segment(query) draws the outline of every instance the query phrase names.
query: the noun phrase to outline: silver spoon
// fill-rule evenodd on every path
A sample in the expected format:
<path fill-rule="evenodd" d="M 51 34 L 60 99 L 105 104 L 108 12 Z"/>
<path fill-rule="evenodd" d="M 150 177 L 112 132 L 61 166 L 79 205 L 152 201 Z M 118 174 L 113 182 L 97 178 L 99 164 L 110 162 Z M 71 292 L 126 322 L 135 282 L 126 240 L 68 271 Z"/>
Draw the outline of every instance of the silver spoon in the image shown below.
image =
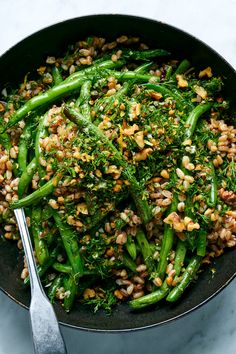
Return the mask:
<path fill-rule="evenodd" d="M 29 271 L 31 290 L 31 301 L 29 310 L 33 337 L 33 341 L 36 354 L 65 354 L 67 353 L 63 338 L 61 334 L 57 319 L 53 308 L 45 294 L 38 276 L 35 262 L 33 254 L 33 250 L 27 225 L 24 210 L 21 208 L 14 210 L 18 225 L 24 249 Z"/>

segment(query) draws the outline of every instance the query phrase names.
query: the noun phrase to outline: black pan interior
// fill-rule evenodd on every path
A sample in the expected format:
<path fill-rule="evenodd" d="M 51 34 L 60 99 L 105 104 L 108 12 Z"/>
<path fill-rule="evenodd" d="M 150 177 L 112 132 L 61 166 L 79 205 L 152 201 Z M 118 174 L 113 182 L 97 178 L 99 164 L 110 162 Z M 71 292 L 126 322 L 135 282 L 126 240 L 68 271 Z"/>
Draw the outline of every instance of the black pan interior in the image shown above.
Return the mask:
<path fill-rule="evenodd" d="M 188 58 L 195 67 L 202 69 L 209 65 L 213 68 L 214 73 L 225 76 L 225 95 L 231 100 L 232 110 L 235 110 L 236 92 L 234 83 L 236 79 L 236 74 L 232 67 L 220 56 L 213 50 L 197 39 L 173 27 L 157 21 L 125 15 L 94 15 L 70 20 L 54 25 L 38 32 L 27 38 L 12 48 L 0 58 L 0 90 L 9 85 L 14 88 L 18 83 L 23 81 L 24 75 L 28 72 L 32 72 L 43 63 L 47 55 L 57 55 L 66 50 L 67 46 L 90 35 L 97 35 L 112 39 L 123 34 L 138 36 L 151 47 L 158 47 L 166 49 L 173 53 L 173 58 Z M 124 304 L 117 306 L 110 317 L 101 311 L 94 314 L 86 307 L 77 305 L 70 314 L 66 314 L 61 307 L 56 306 L 56 310 L 59 320 L 65 324 L 88 330 L 100 330 L 110 331 L 139 329 L 167 322 L 188 312 L 202 304 L 217 293 L 232 280 L 236 273 L 236 249 L 232 249 L 220 258 L 212 265 L 216 270 L 213 277 L 209 268 L 199 276 L 198 282 L 189 288 L 181 301 L 174 305 L 170 305 L 163 302 L 149 309 L 138 312 L 133 312 Z M 25 306 L 29 305 L 30 294 L 29 289 L 24 289 L 20 280 L 20 271 L 22 267 L 22 259 L 14 243 L 0 239 L 0 288 L 16 301 Z"/>

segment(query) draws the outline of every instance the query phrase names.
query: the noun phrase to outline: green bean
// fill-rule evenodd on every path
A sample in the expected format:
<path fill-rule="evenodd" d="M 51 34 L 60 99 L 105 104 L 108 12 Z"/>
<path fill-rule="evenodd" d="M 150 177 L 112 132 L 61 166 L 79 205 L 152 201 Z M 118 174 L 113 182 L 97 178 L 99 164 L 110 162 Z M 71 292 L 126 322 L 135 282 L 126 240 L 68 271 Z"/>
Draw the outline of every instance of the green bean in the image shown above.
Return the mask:
<path fill-rule="evenodd" d="M 172 66 L 167 66 L 166 71 L 165 80 L 167 81 L 171 78 L 172 70 L 173 70 Z"/>
<path fill-rule="evenodd" d="M 114 109 L 114 104 L 117 100 L 119 102 L 123 96 L 127 93 L 130 87 L 130 83 L 126 82 L 125 82 L 121 88 L 112 95 L 110 96 L 106 96 L 96 101 L 96 104 L 94 105 L 94 109 L 96 112 L 100 112 L 101 107 L 103 107 L 103 114 L 107 114 L 112 109 Z M 117 105 L 116 108 L 115 112 L 112 114 L 116 115 L 118 110 L 119 110 L 119 105 Z M 100 123 L 100 120 L 96 120 L 95 119 L 94 124 L 97 125 Z"/>
<path fill-rule="evenodd" d="M 124 61 L 120 61 L 114 62 L 111 60 L 101 62 L 101 63 L 85 69 L 83 71 L 77 72 L 71 75 L 59 85 L 55 86 L 39 95 L 35 96 L 29 100 L 21 107 L 13 113 L 9 121 L 6 125 L 2 130 L 2 132 L 0 128 L 0 134 L 4 131 L 18 123 L 22 119 L 27 117 L 29 113 L 33 111 L 39 107 L 46 105 L 55 101 L 67 94 L 81 87 L 86 79 L 86 75 L 92 74 L 96 74 L 98 69 L 115 68 L 120 66 L 124 64 Z"/>
<path fill-rule="evenodd" d="M 61 75 L 60 71 L 56 65 L 52 68 L 52 73 L 54 84 L 55 86 L 61 84 L 63 81 L 63 79 Z"/>
<path fill-rule="evenodd" d="M 33 176 L 35 173 L 37 168 L 36 159 L 35 157 L 28 165 L 25 170 L 22 174 L 19 181 L 18 190 L 18 195 L 19 199 L 23 198 L 24 193 L 26 192 L 29 185 L 32 180 Z"/>
<path fill-rule="evenodd" d="M 137 232 L 136 237 L 137 242 L 140 248 L 144 261 L 144 262 L 149 270 L 150 271 L 152 271 L 154 265 L 153 264 L 153 259 L 152 257 L 153 253 L 149 243 L 144 233 L 140 228 Z"/>
<path fill-rule="evenodd" d="M 37 132 L 35 139 L 35 155 L 38 171 L 40 178 L 44 177 L 46 173 L 45 170 L 40 163 L 40 157 L 42 153 L 41 144 L 41 139 L 45 138 L 47 135 L 46 123 L 48 118 L 48 113 L 45 113 L 40 119 L 38 127 Z"/>
<path fill-rule="evenodd" d="M 51 303 L 54 303 L 54 299 L 56 295 L 57 290 L 62 286 L 63 282 L 63 275 L 58 275 L 53 281 L 48 290 L 48 296 L 50 300 Z"/>
<path fill-rule="evenodd" d="M 162 84 L 144 84 L 145 88 L 161 93 L 164 97 L 172 97 L 176 102 L 177 107 L 181 109 L 188 105 L 185 101 L 183 97 L 177 92 L 173 92 L 173 89 L 171 90 Z"/>
<path fill-rule="evenodd" d="M 52 268 L 57 271 L 63 273 L 71 274 L 72 272 L 72 268 L 71 266 L 67 264 L 63 264 L 58 262 L 56 262 L 52 264 Z"/>
<path fill-rule="evenodd" d="M 153 62 L 147 62 L 137 67 L 134 71 L 135 73 L 140 74 L 146 73 L 151 67 L 153 64 Z"/>
<path fill-rule="evenodd" d="M 126 245 L 125 243 L 126 249 L 127 251 L 133 260 L 135 260 L 137 256 L 137 252 L 135 243 L 131 235 L 128 235 Z"/>
<path fill-rule="evenodd" d="M 69 276 L 64 279 L 64 282 L 65 296 L 63 305 L 66 312 L 69 312 L 71 309 L 73 305 L 75 298 L 77 294 L 78 286 L 73 276 Z"/>
<path fill-rule="evenodd" d="M 168 257 L 173 245 L 174 237 L 174 230 L 168 224 L 164 224 L 164 231 L 162 243 L 160 253 L 160 260 L 158 264 L 157 273 L 160 278 L 163 279 L 166 271 L 166 269 L 168 262 Z M 167 215 L 177 210 L 177 203 L 178 203 L 177 199 L 177 195 L 174 195 L 172 203 L 169 209 L 168 210 Z"/>
<path fill-rule="evenodd" d="M 134 261 L 124 252 L 123 253 L 121 257 L 121 260 L 125 267 L 129 269 L 133 272 L 136 272 L 136 269 L 137 267 Z"/>
<path fill-rule="evenodd" d="M 85 131 L 89 134 L 96 136 L 99 140 L 104 142 L 107 146 L 113 153 L 113 157 L 116 161 L 123 169 L 122 173 L 123 177 L 129 181 L 130 185 L 128 186 L 129 190 L 138 210 L 140 217 L 145 224 L 149 222 L 152 217 L 151 210 L 148 204 L 147 200 L 144 196 L 145 194 L 143 189 L 138 182 L 135 177 L 133 173 L 132 169 L 128 164 L 120 152 L 116 148 L 112 143 L 101 130 L 85 118 L 74 109 L 69 107 L 70 106 L 65 106 L 63 111 L 67 118 L 73 121 Z"/>
<path fill-rule="evenodd" d="M 54 189 L 57 185 L 60 177 L 57 175 L 56 175 L 44 185 L 32 193 L 21 199 L 12 203 L 11 206 L 12 209 L 21 208 L 32 205 L 32 204 L 36 204 L 42 199 L 53 192 Z"/>
<path fill-rule="evenodd" d="M 83 77 L 85 81 L 90 75 L 95 75 L 100 71 L 108 69 L 113 69 L 118 68 L 125 64 L 125 60 L 122 59 L 115 62 L 109 59 L 107 60 L 99 59 L 92 65 L 86 68 L 79 71 L 77 71 L 64 80 L 63 83 L 65 83 L 70 82 L 82 77 Z"/>
<path fill-rule="evenodd" d="M 206 255 L 207 238 L 207 232 L 204 230 L 199 230 L 198 234 L 197 235 L 197 241 L 196 239 L 197 247 L 197 255 L 203 257 Z"/>
<path fill-rule="evenodd" d="M 18 123 L 18 122 L 24 118 L 27 118 L 27 115 L 32 111 L 43 105 L 45 105 L 53 102 L 61 97 L 66 94 L 81 87 L 82 84 L 84 80 L 83 77 L 79 77 L 78 79 L 70 82 L 64 83 L 64 82 L 59 85 L 55 86 L 50 89 L 39 95 L 35 96 L 29 100 L 21 107 L 13 113 L 9 121 L 5 127 L 5 130 L 13 126 Z"/>
<path fill-rule="evenodd" d="M 132 86 L 134 84 L 135 80 L 129 80 L 128 82 L 124 82 L 124 83 L 121 89 L 119 89 L 116 93 L 111 96 L 103 98 L 97 101 L 94 107 L 94 109 L 98 112 L 100 111 L 101 105 L 103 108 L 103 114 L 105 114 L 111 110 L 112 109 L 114 109 L 114 102 L 118 100 L 119 101 L 120 101 L 122 97 L 126 94 Z M 134 71 L 134 73 L 138 74 L 142 74 L 146 72 L 153 64 L 152 62 L 147 62 L 137 67 Z M 116 111 L 115 109 L 114 115 L 116 115 L 119 108 L 119 104 Z"/>
<path fill-rule="evenodd" d="M 186 246 L 185 242 L 178 239 L 175 255 L 174 264 L 174 268 L 176 272 L 175 273 L 175 277 L 178 277 L 180 273 L 183 266 L 183 264 L 185 257 L 187 249 Z"/>
<path fill-rule="evenodd" d="M 93 40 L 95 39 L 91 36 L 88 36 L 86 40 L 87 43 L 90 48 L 93 44 Z"/>
<path fill-rule="evenodd" d="M 171 290 L 166 299 L 169 302 L 174 302 L 178 300 L 180 298 L 184 291 L 194 278 L 201 264 L 202 257 L 197 256 L 193 256 L 190 261 L 188 266 L 183 274 L 182 279 L 178 285 L 177 285 Z"/>
<path fill-rule="evenodd" d="M 200 116 L 204 114 L 206 112 L 211 109 L 212 105 L 212 103 L 208 102 L 204 103 L 202 103 L 195 107 L 189 115 L 185 123 L 186 129 L 185 134 L 186 138 L 191 138 L 193 134 L 198 120 Z"/>
<path fill-rule="evenodd" d="M 53 211 L 53 216 L 56 224 L 59 230 L 63 244 L 65 248 L 69 261 L 72 267 L 73 273 L 73 274 L 77 279 L 77 277 L 81 277 L 83 274 L 83 261 L 81 257 L 80 252 L 76 238 L 76 234 L 75 233 L 71 228 L 71 227 L 63 222 L 62 221 L 60 215 L 54 209 Z"/>
<path fill-rule="evenodd" d="M 40 237 L 42 233 L 41 220 L 41 208 L 39 207 L 34 207 L 32 210 L 32 215 L 31 220 L 32 220 L 31 224 L 32 234 L 34 242 L 34 247 L 37 259 L 40 265 L 41 265 L 45 264 L 48 260 L 49 256 L 49 252 L 45 240 L 41 238 Z"/>
<path fill-rule="evenodd" d="M 86 81 L 85 81 L 81 87 L 80 95 L 75 104 L 75 106 L 79 108 L 81 113 L 86 119 L 91 120 L 91 116 L 90 109 L 89 101 L 91 97 L 90 90 L 91 90 L 92 82 L 88 80 Z"/>
<path fill-rule="evenodd" d="M 97 228 L 98 226 L 110 212 L 114 211 L 117 205 L 121 202 L 125 200 L 128 196 L 128 195 L 119 194 L 113 202 L 113 203 L 110 204 L 110 208 L 108 209 L 104 212 L 99 209 L 96 210 L 96 211 L 89 220 L 88 224 L 86 226 L 86 230 L 90 230 L 91 233 L 95 227 Z M 122 220 L 118 222 L 116 227 L 117 229 L 122 228 L 125 224 Z"/>
<path fill-rule="evenodd" d="M 37 272 L 40 278 L 41 278 L 52 265 L 55 261 L 57 257 L 59 254 L 59 250 L 61 246 L 59 245 L 57 245 L 52 251 L 51 253 L 50 251 L 50 256 L 46 263 L 42 265 L 38 265 L 37 268 Z M 29 276 L 24 280 L 24 283 L 27 287 L 30 283 L 30 279 Z"/>
<path fill-rule="evenodd" d="M 143 82 L 147 82 L 150 80 L 154 80 L 152 81 L 156 82 L 160 79 L 156 76 L 147 74 L 137 73 L 134 71 L 118 71 L 106 70 L 105 72 L 104 70 L 104 75 L 110 75 L 114 76 L 117 79 L 121 81 L 132 80 Z"/>
<path fill-rule="evenodd" d="M 48 204 L 47 205 L 43 207 L 42 214 L 42 220 L 45 221 L 51 218 L 53 214 L 52 209 Z"/>
<path fill-rule="evenodd" d="M 20 137 L 19 143 L 18 160 L 18 165 L 19 171 L 21 174 L 26 170 L 27 162 L 28 150 L 28 146 L 32 137 L 32 125 L 33 125 L 31 120 L 29 120 L 26 124 Z"/>
<path fill-rule="evenodd" d="M 52 264 L 52 268 L 57 271 L 62 273 L 69 274 L 73 274 L 73 271 L 71 265 L 67 263 L 63 263 L 55 262 Z M 98 274 L 97 273 L 89 270 L 84 269 L 86 270 L 83 270 L 83 276 L 94 275 Z"/>
<path fill-rule="evenodd" d="M 176 75 L 185 73 L 190 67 L 191 65 L 189 61 L 185 59 L 181 62 L 180 63 L 176 70 L 172 76 L 174 78 L 176 78 Z"/>
<path fill-rule="evenodd" d="M 216 177 L 214 165 L 212 163 L 210 167 L 211 169 L 211 174 L 210 179 L 211 177 L 211 182 L 210 197 L 208 201 L 208 205 L 212 207 L 215 207 L 217 203 L 218 189 L 217 177 Z"/>
<path fill-rule="evenodd" d="M 123 50 L 122 55 L 122 57 L 130 59 L 139 60 L 148 60 L 151 58 L 166 56 L 169 56 L 170 54 L 171 53 L 167 51 L 162 49 L 157 49 L 139 50 L 135 51 L 133 50 L 127 49 L 129 50 Z"/>
<path fill-rule="evenodd" d="M 130 301 L 129 301 L 128 305 L 133 309 L 140 309 L 149 306 L 158 302 L 164 298 L 165 298 L 169 291 L 169 288 L 166 282 L 167 281 L 164 281 L 161 287 L 157 290 L 151 293 L 134 300 Z"/>

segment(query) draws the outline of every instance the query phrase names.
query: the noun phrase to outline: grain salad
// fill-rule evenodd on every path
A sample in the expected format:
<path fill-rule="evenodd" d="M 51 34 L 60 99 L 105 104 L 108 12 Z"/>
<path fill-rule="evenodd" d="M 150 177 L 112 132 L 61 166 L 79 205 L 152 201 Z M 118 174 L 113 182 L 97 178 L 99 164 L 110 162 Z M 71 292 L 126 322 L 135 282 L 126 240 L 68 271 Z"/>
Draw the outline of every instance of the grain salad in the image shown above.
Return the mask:
<path fill-rule="evenodd" d="M 0 216 L 4 237 L 9 240 L 15 240 L 20 251 L 22 246 L 13 210 L 24 207 L 33 243 L 38 272 L 52 302 L 59 301 L 68 313 L 76 302 L 92 306 L 95 311 L 102 308 L 109 312 L 118 302 L 126 301 L 132 309 L 139 309 L 156 303 L 164 299 L 168 302 L 176 302 L 203 269 L 228 248 L 236 246 L 236 127 L 230 123 L 229 103 L 222 93 L 223 79 L 215 74 L 211 67 L 194 68 L 187 59 L 177 60 L 165 49 L 150 49 L 137 38 L 123 35 L 112 42 L 93 36 L 70 46 L 63 57 L 48 56 L 35 73 L 27 74 L 18 88 L 6 87 L 2 92 L 0 103 Z M 25 284 L 29 283 L 28 267 L 26 261 L 20 277 Z"/>

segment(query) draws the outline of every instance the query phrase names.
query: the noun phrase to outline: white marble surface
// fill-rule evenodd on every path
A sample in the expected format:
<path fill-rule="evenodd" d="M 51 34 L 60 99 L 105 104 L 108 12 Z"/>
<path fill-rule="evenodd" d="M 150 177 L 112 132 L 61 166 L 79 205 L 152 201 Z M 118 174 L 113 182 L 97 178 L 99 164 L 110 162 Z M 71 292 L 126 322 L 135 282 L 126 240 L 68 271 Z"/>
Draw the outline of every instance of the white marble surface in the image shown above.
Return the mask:
<path fill-rule="evenodd" d="M 187 0 L 118 0 L 89 0 L 85 1 L 71 0 L 0 0 L 0 44 L 0 54 L 26 36 L 46 26 L 62 20 L 83 15 L 99 13 L 118 13 L 133 14 L 157 19 L 172 24 L 193 34 L 207 43 L 224 56 L 232 65 L 236 68 L 236 2 L 232 0 L 207 0 L 203 1 Z M 199 354 L 236 354 L 236 279 L 226 289 L 209 303 L 187 316 L 177 321 L 164 326 L 129 334 L 97 334 L 62 328 L 69 354 L 106 354 L 110 353 L 115 354 L 132 353 L 139 354 Z M 0 292 L 0 354 L 33 354 L 27 311 L 21 308 Z"/>

